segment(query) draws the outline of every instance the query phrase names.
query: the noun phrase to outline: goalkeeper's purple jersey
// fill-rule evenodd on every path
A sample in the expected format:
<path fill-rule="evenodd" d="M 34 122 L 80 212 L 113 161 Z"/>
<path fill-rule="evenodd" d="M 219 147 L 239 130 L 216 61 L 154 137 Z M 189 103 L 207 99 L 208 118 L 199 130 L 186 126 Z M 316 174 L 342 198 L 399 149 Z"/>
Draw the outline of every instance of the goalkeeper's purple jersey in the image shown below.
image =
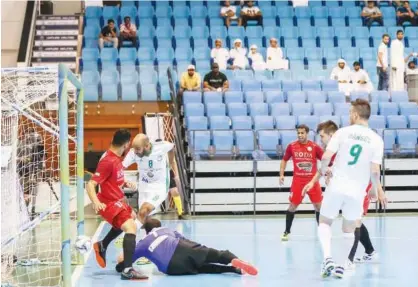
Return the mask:
<path fill-rule="evenodd" d="M 142 257 L 146 257 L 156 265 L 160 272 L 166 273 L 170 262 L 173 255 L 180 240 L 184 238 L 181 234 L 177 232 L 165 227 L 155 228 L 146 236 L 141 240 L 137 242 L 133 259 L 134 261 Z"/>

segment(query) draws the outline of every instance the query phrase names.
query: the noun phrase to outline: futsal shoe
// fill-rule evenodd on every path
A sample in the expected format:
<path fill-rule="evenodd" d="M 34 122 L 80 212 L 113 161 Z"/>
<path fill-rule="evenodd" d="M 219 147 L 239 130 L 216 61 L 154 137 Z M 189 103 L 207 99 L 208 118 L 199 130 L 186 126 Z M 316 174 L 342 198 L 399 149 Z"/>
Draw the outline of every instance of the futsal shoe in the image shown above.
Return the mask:
<path fill-rule="evenodd" d="M 370 254 L 365 253 L 362 257 L 356 258 L 355 257 L 355 262 L 358 263 L 362 263 L 373 262 L 378 260 L 378 253 L 375 251 L 374 251 Z"/>
<path fill-rule="evenodd" d="M 132 268 L 130 268 L 127 272 L 123 271 L 121 274 L 121 280 L 133 280 L 131 281 L 147 280 L 148 278 L 148 276 L 142 274 L 136 271 Z"/>
<path fill-rule="evenodd" d="M 282 239 L 280 240 L 285 242 L 289 240 L 289 237 L 290 233 L 286 232 L 284 232 L 281 238 Z"/>
<path fill-rule="evenodd" d="M 245 273 L 250 275 L 255 276 L 258 274 L 258 270 L 253 266 L 248 263 L 236 258 L 232 260 L 231 265 L 236 268 L 241 269 L 242 273 Z"/>
<path fill-rule="evenodd" d="M 321 271 L 321 275 L 324 279 L 325 278 L 329 277 L 335 268 L 335 263 L 332 258 L 327 258 L 323 261 Z"/>
<path fill-rule="evenodd" d="M 95 252 L 96 260 L 98 264 L 101 268 L 105 268 L 106 266 L 106 250 L 103 246 L 101 241 L 100 241 L 93 244 L 93 248 Z"/>
<path fill-rule="evenodd" d="M 344 267 L 345 271 L 355 271 L 356 267 L 354 263 L 350 260 L 348 259 L 346 262 Z"/>
<path fill-rule="evenodd" d="M 345 268 L 341 266 L 336 266 L 333 273 L 336 278 L 342 279 L 344 276 Z"/>
<path fill-rule="evenodd" d="M 189 218 L 187 214 L 183 213 L 180 215 L 178 215 L 178 220 L 189 220 Z"/>
<path fill-rule="evenodd" d="M 118 273 L 121 273 L 123 271 L 124 267 L 124 262 L 119 262 L 116 266 L 115 268 Z"/>

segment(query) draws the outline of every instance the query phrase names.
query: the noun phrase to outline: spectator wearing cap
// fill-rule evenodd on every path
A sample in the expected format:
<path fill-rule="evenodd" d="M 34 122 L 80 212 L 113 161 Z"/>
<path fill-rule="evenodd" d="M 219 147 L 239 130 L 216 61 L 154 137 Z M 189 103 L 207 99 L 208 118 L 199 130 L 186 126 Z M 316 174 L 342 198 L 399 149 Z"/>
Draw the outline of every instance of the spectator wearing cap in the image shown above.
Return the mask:
<path fill-rule="evenodd" d="M 282 50 L 279 46 L 278 44 L 278 40 L 275 38 L 271 38 L 270 41 L 270 47 L 267 48 L 267 59 L 266 61 L 267 69 L 272 70 L 270 71 L 283 69 L 287 70 L 289 65 L 288 60 L 284 59 Z"/>
<path fill-rule="evenodd" d="M 134 47 L 137 47 L 137 28 L 135 24 L 131 23 L 131 19 L 129 16 L 125 16 L 127 17 L 124 17 L 124 21 L 125 22 L 120 25 L 120 34 L 119 45 L 121 46 L 123 45 L 123 41 L 131 41 Z"/>
<path fill-rule="evenodd" d="M 228 90 L 229 88 L 229 84 L 226 75 L 219 71 L 219 66 L 217 63 L 213 63 L 211 72 L 205 75 L 204 80 L 204 91 L 213 91 L 224 92 Z"/>
<path fill-rule="evenodd" d="M 397 24 L 398 26 L 402 26 L 404 23 L 405 22 L 409 22 L 413 25 L 417 25 L 417 23 L 414 10 L 410 7 L 410 5 L 409 1 L 404 1 L 402 5 L 403 6 L 398 7 L 396 15 L 397 17 Z"/>
<path fill-rule="evenodd" d="M 234 70 L 237 69 L 245 69 L 249 65 L 248 60 L 246 56 L 247 52 L 247 49 L 243 48 L 242 45 L 242 41 L 239 39 L 235 39 L 234 42 L 234 48 L 230 50 L 230 57 L 232 60 L 232 64 L 229 68 Z"/>
<path fill-rule="evenodd" d="M 240 26 L 242 26 L 246 27 L 249 20 L 250 21 L 257 21 L 257 25 L 262 26 L 263 24 L 263 18 L 261 10 L 256 6 L 254 6 L 254 2 L 252 1 L 248 1 L 246 5 L 241 11 Z"/>
<path fill-rule="evenodd" d="M 366 26 L 371 27 L 374 21 L 375 22 L 379 23 L 380 26 L 383 26 L 383 19 L 382 14 L 380 10 L 376 5 L 377 4 L 373 1 L 368 1 L 366 6 L 362 9 L 361 16 Z"/>
<path fill-rule="evenodd" d="M 248 54 L 248 59 L 251 59 L 252 61 L 252 66 L 253 70 L 265 70 L 266 68 L 266 64 L 262 55 L 258 52 L 257 51 L 257 46 L 255 45 L 251 45 L 250 50 L 250 51 Z"/>
<path fill-rule="evenodd" d="M 112 43 L 114 48 L 118 48 L 118 38 L 115 26 L 115 23 L 113 19 L 109 19 L 107 22 L 107 25 L 103 27 L 99 36 L 99 45 L 100 49 L 103 49 L 105 43 Z"/>
<path fill-rule="evenodd" d="M 195 72 L 195 66 L 193 65 L 189 65 L 187 69 L 187 72 L 183 72 L 181 76 L 180 84 L 180 88 L 179 92 L 182 94 L 185 91 L 200 91 L 201 89 L 201 77 L 199 73 Z"/>
<path fill-rule="evenodd" d="M 216 39 L 215 42 L 215 46 L 211 51 L 211 57 L 213 60 L 213 62 L 218 64 L 220 70 L 226 70 L 227 68 L 227 61 L 228 61 L 230 57 L 230 53 L 227 49 L 222 47 L 222 40 L 220 39 Z"/>
<path fill-rule="evenodd" d="M 222 8 L 221 6 L 220 15 L 224 20 L 225 24 L 228 28 L 230 25 L 231 21 L 238 21 L 238 18 L 236 14 L 237 7 L 232 5 L 231 5 L 230 1 L 224 1 L 224 5 Z"/>

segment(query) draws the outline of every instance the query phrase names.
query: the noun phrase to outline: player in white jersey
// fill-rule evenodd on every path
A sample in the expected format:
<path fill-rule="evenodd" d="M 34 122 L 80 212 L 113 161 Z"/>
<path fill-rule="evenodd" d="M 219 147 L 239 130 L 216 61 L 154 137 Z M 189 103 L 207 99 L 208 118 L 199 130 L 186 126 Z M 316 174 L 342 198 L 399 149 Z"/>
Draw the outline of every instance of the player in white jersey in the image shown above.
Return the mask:
<path fill-rule="evenodd" d="M 332 176 L 329 181 L 324 197 L 321 210 L 318 230 L 318 234 L 324 257 L 321 274 L 324 278 L 330 276 L 333 271 L 336 277 L 342 278 L 344 273 L 344 267 L 335 265 L 331 255 L 331 239 L 332 235 L 331 228 L 332 222 L 338 215 L 340 210 L 342 210 L 343 218 L 343 231 L 345 247 L 348 254 L 354 242 L 354 232 L 356 225 L 356 221 L 361 219 L 363 211 L 364 192 L 371 181 L 373 186 L 377 188 L 380 184 L 380 166 L 382 161 L 384 146 L 382 138 L 368 127 L 368 120 L 370 116 L 370 104 L 364 100 L 358 99 L 352 103 L 350 111 L 350 126 L 339 129 L 332 137 L 322 158 L 321 167 L 321 174 L 325 175 L 333 155 L 337 153 L 332 169 Z"/>
<path fill-rule="evenodd" d="M 178 174 L 177 167 L 174 161 L 174 151 L 173 153 L 174 144 L 164 141 L 151 143 L 145 134 L 138 134 L 134 139 L 132 143 L 132 148 L 123 161 L 123 166 L 126 168 L 135 163 L 137 164 L 139 173 L 139 182 L 138 189 L 139 193 L 138 200 L 138 208 L 139 206 L 138 217 L 139 221 L 143 224 L 147 216 L 151 215 L 152 212 L 161 205 L 161 204 L 167 197 L 170 185 L 170 165 L 173 170 L 175 178 Z M 175 202 L 177 201 L 181 202 L 179 194 L 172 194 Z"/>

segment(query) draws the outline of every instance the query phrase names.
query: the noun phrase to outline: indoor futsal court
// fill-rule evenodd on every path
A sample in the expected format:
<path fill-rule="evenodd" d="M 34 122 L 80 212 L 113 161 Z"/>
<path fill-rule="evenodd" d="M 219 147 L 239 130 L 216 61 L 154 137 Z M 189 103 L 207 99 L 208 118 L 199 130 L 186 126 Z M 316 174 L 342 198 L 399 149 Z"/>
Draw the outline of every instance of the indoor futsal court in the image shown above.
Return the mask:
<path fill-rule="evenodd" d="M 418 249 L 416 243 L 418 242 L 417 215 L 385 215 L 380 217 L 370 216 L 364 220 L 375 248 L 379 254 L 379 260 L 373 263 L 357 264 L 355 271 L 347 272 L 343 280 L 331 277 L 326 279 L 320 278 L 320 267 L 322 260 L 321 249 L 316 235 L 317 227 L 314 218 L 296 218 L 290 240 L 282 243 L 280 239 L 285 223 L 284 219 L 276 217 L 240 218 L 233 217 L 225 218 L 198 219 L 187 221 L 163 221 L 163 225 L 177 230 L 190 239 L 213 248 L 228 249 L 242 259 L 254 264 L 259 270 L 259 276 L 241 276 L 233 274 L 184 276 L 168 276 L 161 274 L 151 265 L 135 266 L 150 275 L 149 280 L 138 282 L 121 281 L 114 268 L 117 256 L 122 250 L 113 243 L 109 246 L 107 256 L 109 265 L 104 269 L 100 269 L 95 261 L 94 253 L 88 253 L 85 266 L 78 267 L 72 275 L 76 286 L 193 286 L 229 286 L 233 287 L 274 286 L 365 286 L 369 287 L 400 286 L 417 286 L 418 278 Z M 345 256 L 337 249 L 341 244 L 341 218 L 333 226 L 333 257 L 339 263 Z M 101 223 L 92 241 L 103 238 L 109 228 L 108 224 Z M 361 256 L 364 250 L 360 244 L 356 256 Z"/>

